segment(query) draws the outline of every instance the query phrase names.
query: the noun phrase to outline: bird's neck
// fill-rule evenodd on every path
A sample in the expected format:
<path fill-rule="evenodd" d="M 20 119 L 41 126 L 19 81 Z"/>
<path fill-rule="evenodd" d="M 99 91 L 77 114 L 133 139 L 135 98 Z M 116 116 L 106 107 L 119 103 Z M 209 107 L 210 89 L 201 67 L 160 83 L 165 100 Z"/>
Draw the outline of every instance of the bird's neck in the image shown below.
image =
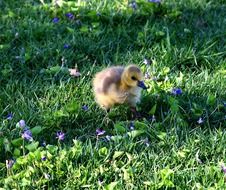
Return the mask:
<path fill-rule="evenodd" d="M 127 82 L 122 79 L 120 83 L 120 90 L 125 91 L 129 90 L 131 87 L 126 83 Z"/>

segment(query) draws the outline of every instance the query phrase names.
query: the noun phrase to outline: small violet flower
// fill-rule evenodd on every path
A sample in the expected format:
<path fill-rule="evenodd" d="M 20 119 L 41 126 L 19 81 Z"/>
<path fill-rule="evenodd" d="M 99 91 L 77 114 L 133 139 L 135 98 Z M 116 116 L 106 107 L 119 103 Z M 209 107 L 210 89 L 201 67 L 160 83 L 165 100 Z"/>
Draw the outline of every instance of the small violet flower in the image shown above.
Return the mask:
<path fill-rule="evenodd" d="M 223 163 L 221 166 L 221 168 L 224 174 L 226 174 L 226 167 Z"/>
<path fill-rule="evenodd" d="M 20 128 L 23 128 L 21 129 L 25 128 L 26 125 L 25 120 L 20 120 L 18 123 Z"/>
<path fill-rule="evenodd" d="M 7 120 L 12 120 L 13 118 L 13 114 L 11 113 L 9 113 L 6 117 Z"/>
<path fill-rule="evenodd" d="M 200 117 L 198 121 L 196 122 L 199 124 L 201 124 L 205 121 Z"/>
<path fill-rule="evenodd" d="M 74 17 L 75 16 L 71 13 L 66 13 L 65 16 L 70 19 L 73 19 Z"/>
<path fill-rule="evenodd" d="M 83 25 L 82 24 L 81 19 L 80 21 L 79 19 L 74 22 L 79 26 Z"/>
<path fill-rule="evenodd" d="M 56 17 L 52 19 L 53 24 L 54 23 L 58 23 L 60 19 L 57 17 Z"/>
<path fill-rule="evenodd" d="M 102 178 L 101 180 L 100 178 L 98 181 L 99 186 L 102 186 L 103 182 Z"/>
<path fill-rule="evenodd" d="M 69 49 L 70 47 L 70 45 L 68 44 L 64 44 L 63 48 L 64 46 L 64 49 Z"/>
<path fill-rule="evenodd" d="M 159 79 L 157 77 L 153 76 L 152 79 L 153 81 L 157 81 Z"/>
<path fill-rule="evenodd" d="M 12 168 L 13 164 L 14 166 L 15 161 L 12 159 L 8 159 L 10 160 L 6 160 L 6 168 L 8 169 Z"/>
<path fill-rule="evenodd" d="M 65 137 L 65 135 L 62 131 L 58 131 L 57 133 L 57 137 L 55 137 L 59 139 L 57 140 L 63 141 Z"/>
<path fill-rule="evenodd" d="M 82 108 L 82 110 L 87 111 L 88 111 L 89 107 L 87 105 L 83 105 Z"/>
<path fill-rule="evenodd" d="M 45 179 L 49 180 L 51 176 L 49 174 L 45 173 L 44 174 Z"/>
<path fill-rule="evenodd" d="M 161 3 L 161 0 L 148 0 L 148 2 L 157 3 Z"/>
<path fill-rule="evenodd" d="M 99 17 L 102 15 L 100 14 L 102 13 L 98 12 L 95 14 Z"/>
<path fill-rule="evenodd" d="M 138 7 L 136 2 L 134 1 L 130 3 L 129 6 L 135 10 L 138 8 L 136 7 Z"/>
<path fill-rule="evenodd" d="M 149 147 L 150 145 L 148 138 L 145 138 L 143 141 L 146 146 Z"/>
<path fill-rule="evenodd" d="M 96 128 L 96 135 L 99 136 L 104 135 L 106 131 L 105 131 L 102 129 L 98 128 L 97 130 Z"/>
<path fill-rule="evenodd" d="M 150 60 L 146 58 L 145 58 L 143 62 L 145 65 L 150 65 Z"/>
<path fill-rule="evenodd" d="M 129 130 L 134 130 L 135 127 L 134 122 L 130 122 L 129 128 L 131 129 Z"/>
<path fill-rule="evenodd" d="M 27 129 L 23 132 L 22 137 L 22 138 L 29 141 L 33 141 L 32 132 L 28 129 Z"/>
<path fill-rule="evenodd" d="M 181 95 L 182 94 L 182 90 L 179 88 L 173 88 L 171 92 L 172 92 L 173 95 Z"/>
<path fill-rule="evenodd" d="M 110 135 L 106 135 L 106 138 L 109 142 L 111 140 L 111 136 Z"/>
<path fill-rule="evenodd" d="M 226 101 L 224 102 L 223 103 L 224 107 L 226 107 Z"/>
<path fill-rule="evenodd" d="M 144 78 L 146 79 L 150 79 L 151 77 L 149 73 L 150 72 L 145 72 L 145 74 Z"/>
<path fill-rule="evenodd" d="M 41 146 L 46 147 L 46 142 L 44 140 L 41 144 Z"/>
<path fill-rule="evenodd" d="M 40 159 L 43 161 L 46 161 L 47 158 L 44 156 Z"/>

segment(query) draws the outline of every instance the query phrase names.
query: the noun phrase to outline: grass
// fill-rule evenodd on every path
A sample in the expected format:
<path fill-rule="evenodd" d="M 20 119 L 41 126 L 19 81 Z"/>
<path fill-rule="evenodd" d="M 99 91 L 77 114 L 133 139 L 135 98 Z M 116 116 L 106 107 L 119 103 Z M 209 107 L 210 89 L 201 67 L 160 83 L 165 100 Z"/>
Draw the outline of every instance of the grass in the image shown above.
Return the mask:
<path fill-rule="evenodd" d="M 141 0 L 137 0 L 137 10 L 132 9 L 129 1 L 58 1 L 58 6 L 49 1 L 16 0 L 0 1 L 0 55 L 1 59 L 0 66 L 0 185 L 3 189 L 225 189 L 225 175 L 221 168 L 225 161 L 225 149 L 226 77 L 226 47 L 226 4 L 225 0 L 163 1 L 161 5 Z M 139 110 L 149 115 L 139 121 L 134 121 L 135 129 L 130 130 L 131 118 L 128 108 L 121 106 L 114 108 L 110 113 L 111 123 L 107 126 L 102 121 L 105 114 L 96 104 L 91 89 L 92 76 L 98 71 L 110 65 L 127 65 L 131 63 L 139 64 L 144 72 L 148 71 L 151 77 L 144 82 L 151 87 L 143 95 Z M 17 123 L 22 119 L 26 121 L 26 127 L 30 128 L 33 134 L 33 142 L 27 142 L 21 138 L 22 131 Z M 77 66 L 82 76 L 74 78 L 69 75 L 68 69 Z M 66 134 L 63 142 L 56 139 L 56 131 L 62 131 Z M 182 88 L 182 94 L 174 96 L 170 91 L 174 88 Z M 96 136 L 96 128 L 103 128 L 107 132 L 102 136 Z M 151 61 L 151 66 L 143 64 L 145 58 Z M 69 12 L 75 16 L 71 19 L 64 15 Z M 9 113 L 13 113 L 13 119 L 6 119 Z M 59 17 L 59 23 L 52 22 L 55 17 Z M 88 105 L 88 110 L 81 109 L 83 105 Z M 107 140 L 106 135 L 111 135 L 111 141 Z M 5 161 L 15 162 L 12 166 Z M 197 122 L 200 118 L 204 121 L 200 124 Z M 151 122 L 152 115 L 157 119 Z M 41 146 L 45 140 L 46 146 Z"/>

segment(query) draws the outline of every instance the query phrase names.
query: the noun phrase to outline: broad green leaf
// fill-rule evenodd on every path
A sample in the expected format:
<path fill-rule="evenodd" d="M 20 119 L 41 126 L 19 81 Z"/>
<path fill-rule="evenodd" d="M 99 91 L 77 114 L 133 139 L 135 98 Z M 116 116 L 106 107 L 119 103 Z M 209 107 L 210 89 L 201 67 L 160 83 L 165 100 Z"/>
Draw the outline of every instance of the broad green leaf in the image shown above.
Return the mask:
<path fill-rule="evenodd" d="M 72 102 L 68 103 L 65 107 L 66 111 L 70 113 L 74 113 L 78 112 L 79 107 L 78 103 L 74 101 L 75 102 Z"/>
<path fill-rule="evenodd" d="M 146 130 L 148 127 L 148 125 L 143 122 L 137 121 L 136 120 L 135 124 L 134 124 L 136 129 L 142 130 Z"/>
<path fill-rule="evenodd" d="M 59 72 L 60 72 L 61 68 L 60 66 L 52 66 L 54 67 L 50 67 L 49 69 L 46 69 L 46 72 L 51 74 L 55 74 Z"/>
<path fill-rule="evenodd" d="M 89 32 L 89 30 L 88 26 L 85 25 L 81 27 L 80 30 L 81 32 L 85 33 Z"/>
<path fill-rule="evenodd" d="M 11 150 L 11 146 L 9 140 L 6 138 L 5 137 L 3 143 L 4 141 L 4 147 L 6 152 L 10 152 Z"/>
<path fill-rule="evenodd" d="M 69 33 L 74 33 L 74 29 L 70 28 L 71 27 L 66 27 Z"/>
<path fill-rule="evenodd" d="M 209 94 L 207 98 L 207 102 L 206 103 L 211 106 L 213 106 L 215 104 L 216 98 L 214 95 Z"/>
<path fill-rule="evenodd" d="M 164 132 L 160 132 L 157 136 L 162 140 L 164 140 L 165 139 L 167 134 Z"/>
<path fill-rule="evenodd" d="M 105 147 L 101 147 L 103 148 L 100 148 L 98 152 L 100 156 L 106 156 L 108 153 L 108 149 Z"/>
<path fill-rule="evenodd" d="M 164 67 L 161 72 L 161 75 L 166 75 L 170 72 L 170 68 L 168 67 Z"/>
<path fill-rule="evenodd" d="M 19 157 L 21 152 L 20 153 L 20 149 L 16 148 L 15 148 L 13 152 L 13 156 L 18 157 Z"/>
<path fill-rule="evenodd" d="M 114 190 L 116 186 L 118 183 L 119 182 L 112 182 L 106 186 L 105 187 L 104 189 L 107 190 Z"/>
<path fill-rule="evenodd" d="M 46 148 L 48 149 L 51 154 L 55 154 L 58 149 L 58 147 L 53 145 L 47 145 Z"/>
<path fill-rule="evenodd" d="M 40 142 L 32 142 L 32 143 L 25 146 L 25 148 L 31 152 L 35 151 L 38 147 L 39 143 Z"/>
<path fill-rule="evenodd" d="M 114 135 L 116 136 L 111 136 L 111 140 L 115 141 L 116 142 L 117 142 L 122 139 L 123 139 L 123 136 L 119 135 Z"/>
<path fill-rule="evenodd" d="M 113 159 L 115 159 L 123 155 L 124 153 L 124 151 L 115 151 L 113 157 Z"/>
<path fill-rule="evenodd" d="M 155 104 L 151 109 L 149 112 L 150 115 L 154 115 L 156 111 L 157 104 Z"/>
<path fill-rule="evenodd" d="M 114 126 L 115 131 L 118 133 L 125 133 L 126 131 L 126 130 L 120 123 L 116 123 Z"/>
<path fill-rule="evenodd" d="M 39 126 L 37 126 L 33 128 L 32 127 L 31 131 L 33 135 L 35 135 L 39 134 L 42 130 L 43 129 Z"/>
<path fill-rule="evenodd" d="M 11 141 L 11 142 L 13 145 L 18 147 L 22 145 L 23 143 L 23 139 L 22 138 L 18 138 Z"/>
<path fill-rule="evenodd" d="M 132 131 L 131 131 L 127 133 L 129 137 L 134 138 L 140 136 L 145 132 L 141 130 L 134 130 Z"/>
<path fill-rule="evenodd" d="M 169 100 L 170 108 L 173 113 L 177 113 L 179 110 L 178 100 L 173 97 L 169 97 Z"/>
<path fill-rule="evenodd" d="M 53 114 L 54 116 L 58 118 L 65 117 L 69 116 L 69 114 L 63 110 L 57 110 L 59 111 L 55 111 Z"/>

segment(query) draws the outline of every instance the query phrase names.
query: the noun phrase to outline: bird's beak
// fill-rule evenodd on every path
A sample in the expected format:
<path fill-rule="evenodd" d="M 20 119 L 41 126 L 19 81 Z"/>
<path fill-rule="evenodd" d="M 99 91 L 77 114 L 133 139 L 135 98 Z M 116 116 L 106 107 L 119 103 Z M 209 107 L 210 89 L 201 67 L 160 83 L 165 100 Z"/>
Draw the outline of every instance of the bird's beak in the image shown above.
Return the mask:
<path fill-rule="evenodd" d="M 144 83 L 143 81 L 138 81 L 137 86 L 143 89 L 147 89 L 147 88 Z"/>

